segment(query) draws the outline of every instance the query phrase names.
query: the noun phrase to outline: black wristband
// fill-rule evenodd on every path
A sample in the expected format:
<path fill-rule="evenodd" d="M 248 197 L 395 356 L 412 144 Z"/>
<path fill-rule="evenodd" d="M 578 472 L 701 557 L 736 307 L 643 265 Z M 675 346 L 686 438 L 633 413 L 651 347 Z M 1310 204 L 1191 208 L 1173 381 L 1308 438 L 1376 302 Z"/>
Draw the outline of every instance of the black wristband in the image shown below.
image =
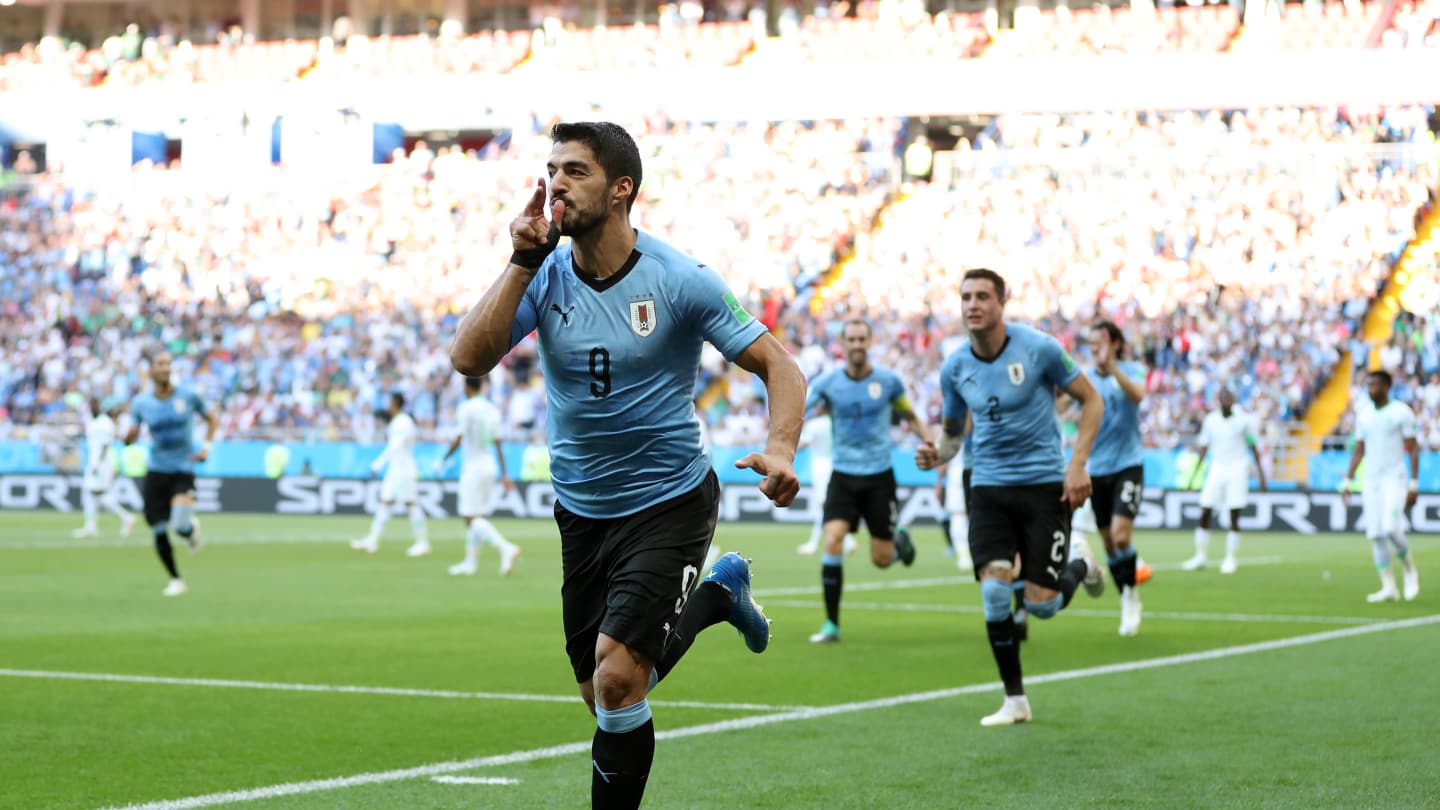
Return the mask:
<path fill-rule="evenodd" d="M 545 260 L 555 249 L 558 245 L 560 236 L 560 228 L 558 223 L 552 221 L 547 237 L 547 242 L 543 245 L 532 248 L 519 249 L 512 252 L 510 263 L 531 270 L 538 270 Z"/>

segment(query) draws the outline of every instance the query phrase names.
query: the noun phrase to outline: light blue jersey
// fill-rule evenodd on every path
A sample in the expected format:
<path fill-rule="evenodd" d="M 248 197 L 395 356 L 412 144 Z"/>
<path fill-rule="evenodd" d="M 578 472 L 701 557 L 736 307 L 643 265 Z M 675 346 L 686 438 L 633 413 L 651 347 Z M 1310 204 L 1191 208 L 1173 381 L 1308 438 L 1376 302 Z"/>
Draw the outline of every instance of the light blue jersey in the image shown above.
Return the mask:
<path fill-rule="evenodd" d="M 823 401 L 832 418 L 834 471 L 852 475 L 872 475 L 892 469 L 892 445 L 889 435 L 893 412 L 897 403 L 904 403 L 906 395 L 902 381 L 892 370 L 872 365 L 870 373 L 862 379 L 852 379 L 844 367 L 835 368 L 818 376 L 811 385 L 807 394 L 806 410 Z"/>
<path fill-rule="evenodd" d="M 132 401 L 131 414 L 135 421 L 146 426 L 151 438 L 148 469 L 155 472 L 173 473 L 194 471 L 194 418 L 206 415 L 205 403 L 193 392 L 179 387 L 173 389 L 169 397 L 160 400 L 151 390 L 141 393 Z"/>
<path fill-rule="evenodd" d="M 599 281 L 577 274 L 568 241 L 555 250 L 532 279 L 518 308 L 510 340 L 512 348 L 533 330 L 537 331 L 548 399 L 547 432 L 555 496 L 566 510 L 590 518 L 618 518 L 683 494 L 700 485 L 712 467 L 692 400 L 703 342 L 708 340 L 732 362 L 767 330 L 742 307 L 715 271 L 641 231 L 630 259 L 616 274 Z"/>
<path fill-rule="evenodd" d="M 1131 467 L 1142 466 L 1143 460 L 1139 407 L 1125 393 L 1113 376 L 1102 376 L 1091 370 L 1090 376 L 1104 403 L 1104 413 L 1087 466 L 1088 472 L 1093 476 L 1113 475 Z M 1131 362 L 1116 363 L 1118 372 L 1132 379 L 1143 381 L 1147 372 L 1142 364 Z"/>
<path fill-rule="evenodd" d="M 1055 338 L 1028 327 L 1006 323 L 1007 340 L 998 356 L 987 362 L 976 357 L 968 340 L 945 360 L 941 373 L 944 419 L 963 421 L 968 410 L 973 414 L 972 448 L 965 457 L 972 470 L 972 486 L 1031 485 L 1063 481 L 1065 464 L 1055 403 L 1055 389 L 1070 384 L 1081 372 Z"/>

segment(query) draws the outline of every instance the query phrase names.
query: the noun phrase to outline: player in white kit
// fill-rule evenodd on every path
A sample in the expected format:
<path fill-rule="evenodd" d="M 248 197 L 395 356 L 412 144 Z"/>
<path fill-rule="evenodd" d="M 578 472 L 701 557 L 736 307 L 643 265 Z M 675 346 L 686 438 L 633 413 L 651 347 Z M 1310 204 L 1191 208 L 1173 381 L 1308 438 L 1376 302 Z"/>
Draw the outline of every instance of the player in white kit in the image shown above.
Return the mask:
<path fill-rule="evenodd" d="M 118 504 L 114 490 L 117 469 L 115 452 L 111 449 L 117 438 L 117 426 L 113 416 L 120 406 L 115 400 L 107 400 L 103 405 L 99 399 L 93 398 L 89 400 L 90 417 L 85 424 L 86 460 L 81 493 L 84 525 L 72 533 L 75 538 L 96 537 L 98 533 L 97 516 L 99 506 L 103 506 L 117 516 L 121 521 L 120 537 L 129 537 L 135 523 L 135 516 Z"/>
<path fill-rule="evenodd" d="M 833 430 L 831 416 L 822 410 L 818 415 L 806 420 L 801 433 L 799 447 L 804 448 L 809 447 L 811 468 L 811 502 L 817 505 L 824 499 L 833 470 Z M 797 552 L 803 555 L 814 555 L 818 550 L 823 534 L 823 509 L 816 509 L 816 514 L 809 539 L 797 548 Z M 847 533 L 843 542 L 843 553 L 852 554 L 858 546 L 852 534 Z"/>
<path fill-rule="evenodd" d="M 1393 379 L 1387 371 L 1377 370 L 1369 373 L 1367 385 L 1373 408 L 1359 413 L 1356 423 L 1354 453 L 1341 489 L 1348 505 L 1350 485 L 1362 460 L 1366 463 L 1362 481 L 1364 525 L 1382 585 L 1380 591 L 1366 596 L 1369 603 L 1397 601 L 1401 595 L 1397 588 L 1391 560 L 1398 557 L 1403 573 L 1403 598 L 1408 601 L 1415 599 L 1419 592 L 1418 572 L 1405 535 L 1405 514 L 1417 501 L 1420 454 L 1416 434 L 1416 419 L 1410 407 L 1388 398 Z"/>
<path fill-rule="evenodd" d="M 371 466 L 372 475 L 385 468 L 380 495 L 380 505 L 374 516 L 369 534 L 365 538 L 351 542 L 352 548 L 374 554 L 378 549 L 379 540 L 397 502 L 408 510 L 415 543 L 406 552 L 407 556 L 415 557 L 429 554 L 431 549 L 423 510 L 418 503 L 418 468 L 414 453 L 418 432 L 414 420 L 404 411 L 405 399 L 403 394 L 396 392 L 391 394 L 387 411 L 389 422 L 387 429 L 387 445 Z"/>
<path fill-rule="evenodd" d="M 1201 493 L 1200 503 L 1202 510 L 1195 536 L 1195 555 L 1181 565 L 1184 570 L 1199 570 L 1207 565 L 1211 523 L 1216 510 L 1227 509 L 1230 518 L 1226 555 L 1219 569 L 1222 574 L 1233 574 L 1237 567 L 1236 555 L 1240 542 L 1239 521 L 1241 513 L 1248 503 L 1250 462 L 1253 457 L 1261 492 L 1268 488 L 1257 445 L 1258 439 L 1254 417 L 1234 408 L 1235 396 L 1229 389 L 1222 389 L 1218 396 L 1219 409 L 1208 414 L 1204 419 L 1198 441 L 1202 449 L 1195 470 L 1199 469 L 1208 455 L 1211 461 Z"/>
<path fill-rule="evenodd" d="M 509 575 L 521 552 L 520 548 L 507 540 L 487 518 L 491 512 L 495 484 L 499 480 L 508 492 L 514 490 L 514 482 L 506 475 L 503 448 L 499 436 L 501 417 L 499 409 L 482 395 L 485 377 L 466 377 L 464 387 L 467 399 L 457 410 L 458 431 L 444 457 L 436 463 L 436 472 L 440 473 L 446 461 L 458 450 L 463 448 L 458 497 L 458 513 L 467 523 L 465 559 L 449 568 L 451 575 L 472 575 L 476 573 L 481 544 L 494 546 L 500 554 L 500 575 Z"/>

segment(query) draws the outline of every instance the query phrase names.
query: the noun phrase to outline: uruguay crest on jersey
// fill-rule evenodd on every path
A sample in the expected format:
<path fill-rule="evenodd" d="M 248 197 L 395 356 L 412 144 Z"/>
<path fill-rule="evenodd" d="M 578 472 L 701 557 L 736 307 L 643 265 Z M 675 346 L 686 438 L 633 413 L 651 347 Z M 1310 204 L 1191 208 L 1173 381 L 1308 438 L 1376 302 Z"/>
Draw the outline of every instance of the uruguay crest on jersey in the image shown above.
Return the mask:
<path fill-rule="evenodd" d="M 883 385 L 879 382 L 871 382 L 867 387 L 867 391 L 869 396 L 872 400 L 876 400 L 880 399 L 883 393 Z"/>
<path fill-rule="evenodd" d="M 630 324 L 633 332 L 642 337 L 648 337 L 655 329 L 657 325 L 657 315 L 654 297 L 642 300 L 629 302 L 630 318 Z"/>
<path fill-rule="evenodd" d="M 1008 370 L 1010 382 L 1016 386 L 1020 386 L 1025 380 L 1025 369 L 1023 363 L 1016 362 L 1008 365 Z"/>

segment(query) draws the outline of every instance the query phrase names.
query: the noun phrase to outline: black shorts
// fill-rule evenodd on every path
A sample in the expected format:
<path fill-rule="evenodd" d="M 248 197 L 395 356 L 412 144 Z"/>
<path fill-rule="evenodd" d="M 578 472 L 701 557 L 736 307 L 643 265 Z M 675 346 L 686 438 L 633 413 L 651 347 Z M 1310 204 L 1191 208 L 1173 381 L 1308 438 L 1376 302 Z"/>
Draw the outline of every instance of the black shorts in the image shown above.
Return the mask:
<path fill-rule="evenodd" d="M 1110 475 L 1093 477 L 1091 501 L 1098 529 L 1108 529 L 1116 516 L 1133 520 L 1138 513 L 1143 492 L 1144 476 L 1142 466 L 1137 465 Z"/>
<path fill-rule="evenodd" d="M 968 514 L 969 507 L 971 503 L 971 493 L 972 487 L 971 483 L 972 475 L 972 469 L 967 468 L 962 471 L 962 484 L 964 500 Z"/>
<path fill-rule="evenodd" d="M 869 531 L 872 539 L 893 540 L 898 523 L 898 509 L 897 486 L 893 470 L 869 475 L 853 475 L 840 472 L 833 472 L 828 485 L 823 511 L 823 522 L 842 520 L 847 522 L 851 533 L 856 531 L 862 521 Z"/>
<path fill-rule="evenodd" d="M 653 663 L 659 660 L 688 597 L 702 576 L 701 570 L 717 524 L 720 488 L 713 470 L 699 486 L 687 493 L 624 517 L 605 519 L 589 518 L 574 514 L 556 502 L 554 512 L 562 543 L 562 601 L 566 649 L 578 684 L 590 680 L 596 667 L 595 651 L 599 633 L 620 641 Z"/>
<path fill-rule="evenodd" d="M 1072 510 L 1061 498 L 1064 489 L 1061 482 L 1027 486 L 976 486 L 972 488 L 969 506 L 969 543 L 977 577 L 989 563 L 997 561 L 1013 561 L 1018 552 L 1021 559 L 1020 577 L 1042 587 L 1059 590 L 1058 580 L 1067 562 Z"/>
<path fill-rule="evenodd" d="M 195 478 L 193 473 L 185 472 L 157 472 L 151 471 L 146 474 L 143 484 L 143 500 L 144 514 L 147 524 L 153 527 L 158 524 L 168 522 L 171 514 L 171 504 L 174 497 L 180 495 L 193 495 L 195 488 Z"/>

